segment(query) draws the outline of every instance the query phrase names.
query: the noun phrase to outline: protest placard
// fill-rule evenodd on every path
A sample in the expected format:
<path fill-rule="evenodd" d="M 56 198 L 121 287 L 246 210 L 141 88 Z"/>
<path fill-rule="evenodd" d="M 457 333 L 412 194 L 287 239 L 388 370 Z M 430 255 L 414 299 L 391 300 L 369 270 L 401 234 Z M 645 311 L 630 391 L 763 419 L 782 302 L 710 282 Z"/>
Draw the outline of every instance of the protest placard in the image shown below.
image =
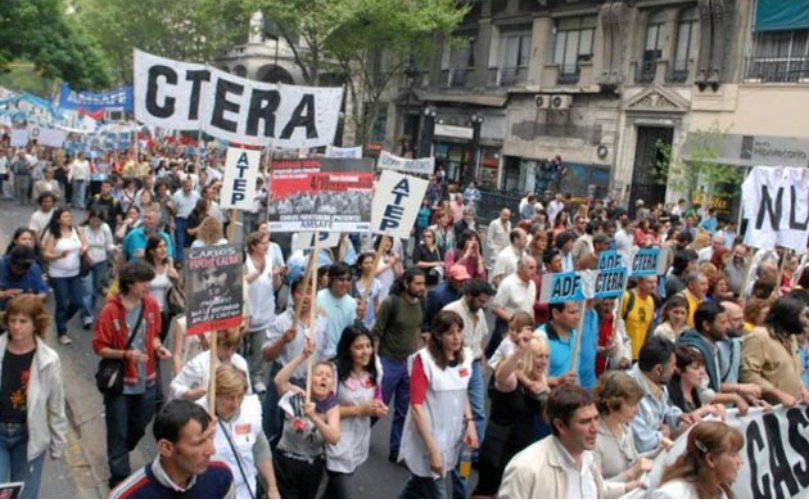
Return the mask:
<path fill-rule="evenodd" d="M 623 256 L 616 250 L 608 250 L 606 251 L 601 251 L 598 255 L 597 269 L 602 270 L 607 269 L 611 269 L 625 266 L 625 262 Z"/>
<path fill-rule="evenodd" d="M 224 209 L 252 210 L 256 193 L 256 180 L 258 176 L 260 164 L 260 151 L 240 148 L 228 148 L 226 156 L 225 171 L 224 171 L 220 206 Z"/>
<path fill-rule="evenodd" d="M 240 326 L 242 319 L 243 287 L 242 272 L 242 249 L 235 245 L 223 245 L 188 249 L 186 287 L 185 291 L 187 302 L 187 334 L 192 335 Z"/>
<path fill-rule="evenodd" d="M 631 255 L 631 259 L 632 265 L 629 274 L 633 277 L 656 276 L 659 274 L 659 269 L 661 253 L 660 248 L 641 248 Z"/>
<path fill-rule="evenodd" d="M 550 304 L 568 302 L 572 301 L 579 302 L 584 300 L 585 298 L 580 275 L 575 272 L 568 272 L 566 273 L 558 273 L 544 274 L 542 277 L 542 286 L 540 298 L 540 302 Z"/>
<path fill-rule="evenodd" d="M 371 197 L 373 189 L 373 159 L 364 159 L 313 158 L 315 159 L 274 161 L 271 175 L 271 200 L 268 211 L 270 231 L 278 232 L 319 231 L 340 232 L 360 232 L 369 230 L 371 219 Z"/>
<path fill-rule="evenodd" d="M 405 239 L 409 238 L 428 185 L 427 180 L 401 174 L 391 171 L 384 171 L 380 177 L 374 193 L 371 226 L 371 231 L 376 234 Z"/>
<path fill-rule="evenodd" d="M 337 128 L 343 91 L 342 87 L 309 87 L 251 81 L 202 64 L 187 63 L 159 57 L 136 50 L 134 57 L 134 98 L 136 120 L 146 124 L 176 130 L 200 130 L 216 138 L 248 145 L 270 146 L 287 149 L 308 148 L 326 146 L 333 142 Z"/>
<path fill-rule="evenodd" d="M 36 139 L 38 144 L 44 146 L 56 148 L 61 148 L 65 141 L 67 134 L 63 131 L 58 129 L 50 128 L 30 127 L 29 131 L 29 135 L 32 139 Z"/>
<path fill-rule="evenodd" d="M 12 128 L 10 136 L 10 143 L 11 147 L 26 147 L 28 142 L 29 136 L 28 130 L 24 128 Z"/>
<path fill-rule="evenodd" d="M 327 146 L 326 151 L 326 157 L 333 158 L 362 158 L 363 152 L 362 146 L 358 146 L 349 148 L 344 148 L 333 146 Z"/>
<path fill-rule="evenodd" d="M 340 233 L 336 232 L 320 232 L 316 233 L 310 232 L 304 232 L 293 235 L 291 245 L 291 253 L 315 247 L 315 235 L 319 236 L 319 244 L 320 248 L 330 248 L 339 244 L 340 237 Z"/>
<path fill-rule="evenodd" d="M 435 158 L 433 157 L 414 159 L 405 158 L 397 156 L 385 151 L 381 151 L 377 163 L 378 168 L 382 170 L 391 170 L 404 173 L 423 175 L 431 175 L 435 167 Z"/>
<path fill-rule="evenodd" d="M 82 109 L 89 112 L 93 112 L 103 109 L 118 109 L 128 112 L 132 112 L 133 108 L 133 89 L 131 86 L 112 90 L 99 92 L 85 91 L 75 91 L 71 89 L 67 83 L 62 83 L 59 98 L 59 106 L 64 109 L 75 110 Z"/>
<path fill-rule="evenodd" d="M 802 253 L 806 248 L 809 237 L 809 169 L 802 167 L 754 167 L 747 176 L 742 185 L 742 204 L 743 216 L 748 219 L 747 229 L 744 240 L 746 244 L 759 249 L 773 249 L 777 246 L 789 248 Z"/>

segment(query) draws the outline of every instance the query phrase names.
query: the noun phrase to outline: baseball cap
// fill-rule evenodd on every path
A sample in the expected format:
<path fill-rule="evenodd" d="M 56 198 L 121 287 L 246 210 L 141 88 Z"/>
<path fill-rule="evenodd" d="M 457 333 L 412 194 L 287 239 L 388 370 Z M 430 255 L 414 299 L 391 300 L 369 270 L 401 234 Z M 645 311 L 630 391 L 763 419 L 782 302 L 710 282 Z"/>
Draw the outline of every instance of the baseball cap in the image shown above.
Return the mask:
<path fill-rule="evenodd" d="M 9 254 L 9 258 L 10 264 L 16 267 L 30 267 L 36 260 L 33 248 L 23 245 L 18 245 L 13 248 Z"/>
<path fill-rule="evenodd" d="M 462 265 L 452 265 L 449 270 L 449 278 L 457 281 L 461 281 L 470 279 L 471 277 L 466 269 L 466 267 Z"/>

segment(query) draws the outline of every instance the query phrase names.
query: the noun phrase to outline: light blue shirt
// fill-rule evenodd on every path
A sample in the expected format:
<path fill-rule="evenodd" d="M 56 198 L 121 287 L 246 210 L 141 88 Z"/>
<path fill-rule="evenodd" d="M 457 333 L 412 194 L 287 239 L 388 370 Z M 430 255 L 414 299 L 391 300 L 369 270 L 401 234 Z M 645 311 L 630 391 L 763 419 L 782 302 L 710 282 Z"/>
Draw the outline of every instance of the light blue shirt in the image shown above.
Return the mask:
<path fill-rule="evenodd" d="M 597 312 L 591 308 L 585 311 L 585 316 L 583 325 L 581 343 L 579 353 L 579 359 L 578 370 L 580 385 L 587 390 L 591 390 L 595 385 L 597 381 L 595 370 L 595 366 L 598 342 L 599 330 L 599 321 Z"/>
<path fill-rule="evenodd" d="M 148 238 L 147 239 L 145 228 L 141 227 L 134 229 L 127 234 L 123 241 L 123 248 L 125 255 L 127 261 L 135 258 L 135 253 L 139 250 L 145 250 Z M 167 246 L 167 256 L 173 256 L 173 247 L 171 239 L 166 232 L 162 231 L 158 233 L 164 240 Z"/>
<path fill-rule="evenodd" d="M 573 348 L 575 343 L 575 339 L 576 333 L 575 329 L 571 329 L 567 341 L 560 338 L 552 339 L 547 332 L 547 322 L 536 329 L 536 333 L 546 338 L 549 346 L 549 364 L 548 375 L 552 377 L 560 377 L 570 372 L 570 366 Z"/>
<path fill-rule="evenodd" d="M 662 424 L 667 424 L 673 432 L 677 429 L 679 416 L 683 413 L 680 408 L 670 403 L 667 387 L 663 385 L 659 400 L 655 399 L 652 395 L 648 380 L 636 364 L 629 372 L 636 380 L 644 391 L 644 395 L 640 401 L 638 412 L 631 424 L 635 441 L 636 448 L 639 453 L 646 453 L 654 450 L 662 443 L 663 435 L 659 429 Z"/>
<path fill-rule="evenodd" d="M 325 358 L 332 358 L 336 353 L 336 348 L 342 335 L 344 328 L 354 323 L 356 319 L 356 313 L 357 305 L 355 299 L 348 294 L 340 298 L 335 298 L 330 289 L 326 288 L 317 292 L 317 306 L 324 309 L 328 320 L 327 335 L 329 341 L 329 345 L 324 351 Z"/>

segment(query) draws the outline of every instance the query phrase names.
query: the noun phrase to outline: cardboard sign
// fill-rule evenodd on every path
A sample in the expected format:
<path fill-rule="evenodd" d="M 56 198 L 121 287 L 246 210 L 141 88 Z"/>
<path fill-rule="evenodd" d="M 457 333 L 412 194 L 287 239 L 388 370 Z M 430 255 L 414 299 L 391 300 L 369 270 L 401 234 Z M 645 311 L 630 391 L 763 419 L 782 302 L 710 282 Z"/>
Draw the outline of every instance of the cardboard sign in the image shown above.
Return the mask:
<path fill-rule="evenodd" d="M 192 335 L 224 329 L 237 327 L 242 323 L 243 285 L 242 247 L 234 245 L 224 245 L 189 249 L 186 271 L 185 290 L 187 302 L 187 334 Z"/>
<path fill-rule="evenodd" d="M 418 159 L 412 159 L 400 157 L 382 150 L 378 160 L 377 167 L 382 170 L 391 170 L 399 172 L 421 175 L 431 175 L 435 168 L 435 158 L 431 157 Z"/>
<path fill-rule="evenodd" d="M 343 88 L 309 87 L 251 81 L 206 65 L 187 63 L 159 57 L 136 50 L 134 57 L 134 94 L 136 119 L 145 124 L 176 130 L 200 130 L 216 138 L 248 145 L 271 146 L 286 149 L 310 148 L 331 145 L 336 133 L 343 92 Z"/>
<path fill-rule="evenodd" d="M 625 290 L 626 282 L 628 278 L 626 267 L 619 267 L 617 268 L 607 269 L 599 271 L 595 278 L 594 285 L 594 290 L 593 297 L 599 299 L 612 298 L 616 298 L 621 296 Z"/>
<path fill-rule="evenodd" d="M 409 238 L 428 185 L 428 181 L 390 171 L 384 171 L 379 179 L 374 193 L 371 226 L 372 233 L 391 237 L 405 239 Z"/>
<path fill-rule="evenodd" d="M 572 301 L 579 302 L 585 300 L 581 277 L 577 272 L 568 272 L 566 273 L 556 273 L 543 275 L 542 280 L 542 288 L 540 298 L 540 303 L 547 303 L 551 304 L 568 302 Z"/>
<path fill-rule="evenodd" d="M 260 161 L 260 151 L 237 148 L 229 148 L 227 152 L 221 198 L 221 208 L 226 209 L 250 210 L 254 209 L 254 201 L 256 194 L 256 181 L 259 173 Z"/>

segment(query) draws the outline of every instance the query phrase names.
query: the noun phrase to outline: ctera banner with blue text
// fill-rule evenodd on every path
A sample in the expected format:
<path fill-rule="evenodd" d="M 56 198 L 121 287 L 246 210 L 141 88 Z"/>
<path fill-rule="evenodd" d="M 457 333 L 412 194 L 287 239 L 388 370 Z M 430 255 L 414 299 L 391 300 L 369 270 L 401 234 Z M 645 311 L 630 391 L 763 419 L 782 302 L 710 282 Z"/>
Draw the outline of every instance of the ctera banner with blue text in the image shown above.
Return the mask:
<path fill-rule="evenodd" d="M 173 130 L 200 130 L 218 139 L 249 145 L 291 149 L 320 147 L 332 144 L 336 133 L 343 92 L 343 88 L 311 87 L 266 83 L 245 79 L 206 65 L 171 60 L 136 50 L 134 54 L 134 95 L 136 119 L 145 124 Z"/>

